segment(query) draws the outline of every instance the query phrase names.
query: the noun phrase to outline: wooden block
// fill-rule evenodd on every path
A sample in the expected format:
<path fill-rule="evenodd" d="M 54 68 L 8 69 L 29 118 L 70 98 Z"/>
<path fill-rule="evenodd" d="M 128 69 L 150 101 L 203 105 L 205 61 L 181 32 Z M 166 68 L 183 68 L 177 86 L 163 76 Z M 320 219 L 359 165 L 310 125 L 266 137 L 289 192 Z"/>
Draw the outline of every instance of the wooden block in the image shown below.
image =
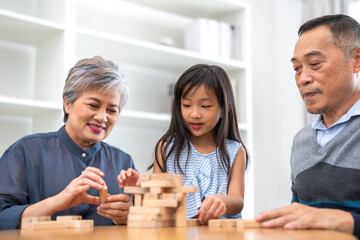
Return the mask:
<path fill-rule="evenodd" d="M 164 192 L 167 193 L 194 193 L 199 191 L 199 188 L 196 186 L 176 186 L 178 187 L 166 188 L 165 188 Z"/>
<path fill-rule="evenodd" d="M 171 180 L 166 179 L 164 180 L 152 180 L 141 182 L 141 187 L 174 187 L 176 186 L 175 181 L 170 179 Z"/>
<path fill-rule="evenodd" d="M 129 221 L 128 219 L 127 226 L 130 227 L 135 227 L 154 228 L 167 227 L 171 227 L 175 226 L 175 220 L 171 220 L 155 221 Z"/>
<path fill-rule="evenodd" d="M 108 193 L 108 189 L 106 183 L 104 183 L 103 187 L 100 191 L 99 196 L 100 194 L 100 201 L 101 203 L 105 203 L 107 201 Z"/>
<path fill-rule="evenodd" d="M 221 227 L 224 228 L 236 228 L 237 226 L 237 219 L 222 219 L 221 223 Z"/>
<path fill-rule="evenodd" d="M 198 219 L 187 219 L 186 222 L 187 223 L 187 227 L 200 226 L 201 225 Z"/>
<path fill-rule="evenodd" d="M 89 228 L 93 228 L 94 224 L 94 220 L 90 219 L 92 220 L 72 220 L 64 221 L 66 228 L 79 229 Z"/>
<path fill-rule="evenodd" d="M 176 214 L 174 213 L 166 213 L 162 214 L 156 213 L 155 214 L 151 213 L 139 214 L 129 214 L 128 217 L 128 221 L 149 221 L 166 220 L 174 220 L 176 216 Z"/>
<path fill-rule="evenodd" d="M 148 207 L 172 207 L 176 208 L 178 206 L 178 202 L 177 200 L 165 199 L 158 199 L 154 200 L 150 199 L 144 199 L 143 202 L 143 206 Z"/>
<path fill-rule="evenodd" d="M 38 217 L 23 217 L 21 220 L 21 229 L 28 229 L 32 223 L 37 222 L 51 221 L 51 216 L 40 216 Z"/>
<path fill-rule="evenodd" d="M 80 215 L 67 215 L 65 216 L 58 216 L 56 217 L 56 221 L 62 221 L 77 220 L 82 220 L 82 216 Z"/>
<path fill-rule="evenodd" d="M 160 195 L 160 199 L 175 199 L 175 194 L 171 193 L 164 193 Z"/>
<path fill-rule="evenodd" d="M 133 194 L 143 194 L 147 192 L 149 192 L 149 190 L 145 188 L 132 186 L 125 186 L 124 189 L 124 193 Z"/>
<path fill-rule="evenodd" d="M 177 195 L 177 201 L 179 201 L 177 210 L 176 211 L 176 227 L 186 227 L 187 225 L 186 216 L 187 204 L 187 200 L 186 193 L 180 193 L 178 194 Z"/>
<path fill-rule="evenodd" d="M 248 219 L 238 219 L 237 222 L 237 228 L 262 228 L 262 222 L 257 222 L 256 220 Z"/>
<path fill-rule="evenodd" d="M 163 193 L 165 190 L 165 188 L 161 187 L 150 187 L 150 193 L 159 194 Z"/>
<path fill-rule="evenodd" d="M 135 194 L 134 197 L 134 203 L 136 207 L 141 207 L 142 205 L 143 195 L 139 194 Z"/>
<path fill-rule="evenodd" d="M 174 181 L 176 186 L 182 186 L 182 175 L 177 174 L 163 173 L 156 173 L 152 174 L 141 174 L 140 177 L 140 181 L 141 183 L 145 181 L 156 180 L 172 180 Z"/>
<path fill-rule="evenodd" d="M 170 207 L 135 207 L 131 206 L 129 209 L 129 213 L 132 214 L 143 214 L 150 213 L 159 214 L 170 213 L 174 213 L 176 212 L 176 208 Z"/>
<path fill-rule="evenodd" d="M 208 227 L 211 228 L 217 228 L 222 227 L 222 220 L 220 219 L 210 219 L 208 222 Z"/>
<path fill-rule="evenodd" d="M 144 200 L 147 199 L 158 199 L 159 198 L 159 194 L 155 193 L 150 193 L 152 192 L 148 193 L 145 193 L 144 196 Z"/>
<path fill-rule="evenodd" d="M 57 229 L 61 229 L 61 228 L 65 229 L 66 227 L 66 221 L 59 221 L 61 222 L 55 221 L 43 221 L 41 222 L 34 222 L 31 224 L 29 224 L 29 230 L 44 230 Z"/>

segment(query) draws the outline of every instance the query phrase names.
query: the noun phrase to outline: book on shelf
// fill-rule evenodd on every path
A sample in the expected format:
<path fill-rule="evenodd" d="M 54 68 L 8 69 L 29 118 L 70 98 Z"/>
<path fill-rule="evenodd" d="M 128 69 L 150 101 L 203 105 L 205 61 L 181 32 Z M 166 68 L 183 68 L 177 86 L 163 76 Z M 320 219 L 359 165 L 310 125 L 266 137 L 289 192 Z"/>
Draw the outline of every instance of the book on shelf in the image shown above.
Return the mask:
<path fill-rule="evenodd" d="M 237 60 L 242 60 L 242 55 L 241 32 L 241 27 L 239 26 L 231 26 L 231 47 L 232 49 L 231 54 L 231 58 Z"/>
<path fill-rule="evenodd" d="M 202 53 L 202 54 L 214 57 L 220 57 L 224 58 L 240 60 L 241 58 L 241 28 L 237 26 L 233 26 L 226 22 L 222 22 L 212 19 L 201 18 L 197 18 L 186 28 L 185 33 L 184 41 L 185 49 Z"/>

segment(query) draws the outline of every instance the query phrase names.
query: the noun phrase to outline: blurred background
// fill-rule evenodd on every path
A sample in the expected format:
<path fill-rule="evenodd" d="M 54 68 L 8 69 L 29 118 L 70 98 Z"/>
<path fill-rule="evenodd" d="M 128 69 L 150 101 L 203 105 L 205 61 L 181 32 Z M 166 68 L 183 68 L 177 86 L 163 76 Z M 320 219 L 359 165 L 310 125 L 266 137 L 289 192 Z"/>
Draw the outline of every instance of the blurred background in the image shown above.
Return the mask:
<path fill-rule="evenodd" d="M 360 0 L 142 0 L 0 0 L 0 150 L 1 154 L 15 141 L 25 135 L 40 132 L 57 131 L 63 124 L 62 91 L 67 72 L 79 59 L 99 55 L 117 63 L 127 79 L 130 90 L 129 102 L 121 114 L 118 123 L 106 141 L 132 155 L 139 172 L 144 173 L 153 160 L 154 145 L 169 125 L 172 87 L 182 72 L 196 63 L 216 64 L 224 68 L 230 76 L 236 98 L 241 134 L 250 152 L 250 165 L 246 175 L 245 207 L 243 213 L 244 218 L 251 218 L 261 211 L 289 204 L 291 199 L 290 167 L 289 162 L 292 139 L 296 132 L 314 118 L 305 111 L 294 81 L 291 59 L 294 46 L 298 38 L 297 31 L 301 24 L 308 19 L 326 14 L 346 13 L 360 21 Z"/>

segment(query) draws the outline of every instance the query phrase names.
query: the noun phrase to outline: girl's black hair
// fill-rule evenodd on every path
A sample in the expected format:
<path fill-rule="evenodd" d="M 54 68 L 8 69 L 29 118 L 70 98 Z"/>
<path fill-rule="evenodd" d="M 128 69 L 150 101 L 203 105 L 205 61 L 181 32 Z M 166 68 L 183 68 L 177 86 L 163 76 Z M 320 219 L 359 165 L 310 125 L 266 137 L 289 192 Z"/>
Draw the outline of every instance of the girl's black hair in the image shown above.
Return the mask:
<path fill-rule="evenodd" d="M 190 152 L 190 133 L 185 124 L 181 112 L 181 99 L 189 93 L 193 89 L 197 89 L 200 85 L 204 85 L 209 94 L 216 96 L 221 109 L 223 113 L 223 117 L 218 122 L 214 129 L 214 141 L 218 149 L 217 154 L 220 152 L 219 162 L 229 176 L 230 174 L 230 159 L 226 149 L 226 140 L 228 139 L 236 141 L 242 144 L 246 154 L 246 167 L 248 164 L 248 153 L 239 133 L 234 96 L 231 84 L 228 76 L 224 70 L 220 67 L 215 65 L 197 64 L 186 70 L 180 77 L 176 83 L 174 89 L 174 96 L 172 104 L 172 114 L 169 128 L 165 134 L 160 138 L 155 147 L 155 160 L 162 172 L 167 172 L 166 165 L 167 160 L 171 154 L 175 152 L 175 158 L 174 165 L 176 164 L 181 173 L 184 174 L 179 163 L 179 156 L 186 143 L 188 148 L 186 165 L 188 161 Z M 171 142 L 174 142 L 169 150 L 168 147 Z M 148 168 L 149 169 L 153 168 L 153 164 Z"/>

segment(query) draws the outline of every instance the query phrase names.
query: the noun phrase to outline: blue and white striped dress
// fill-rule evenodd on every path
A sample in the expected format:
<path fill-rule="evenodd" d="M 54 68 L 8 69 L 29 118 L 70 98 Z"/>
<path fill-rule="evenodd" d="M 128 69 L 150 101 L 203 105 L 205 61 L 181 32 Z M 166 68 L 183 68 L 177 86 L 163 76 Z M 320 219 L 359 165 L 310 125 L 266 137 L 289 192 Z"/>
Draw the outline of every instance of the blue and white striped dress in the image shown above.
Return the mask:
<path fill-rule="evenodd" d="M 179 163 L 184 174 L 183 177 L 183 186 L 199 186 L 199 192 L 195 193 L 187 194 L 187 218 L 191 218 L 197 215 L 199 207 L 201 206 L 202 199 L 214 194 L 220 194 L 227 195 L 229 177 L 217 158 L 216 149 L 214 152 L 207 154 L 202 154 L 197 151 L 194 146 L 190 143 L 191 148 L 188 162 L 186 168 L 185 167 L 188 149 L 187 144 L 185 144 L 184 148 L 179 157 Z M 241 146 L 241 143 L 227 139 L 226 144 L 226 148 L 230 158 L 230 167 L 232 168 L 233 163 L 238 152 Z M 169 157 L 166 164 L 167 170 L 168 173 L 181 174 L 179 169 L 177 167 L 177 163 L 174 164 L 175 158 L 175 153 L 173 152 Z M 234 215 L 224 215 L 223 218 L 241 218 L 241 213 Z M 169 143 L 168 152 L 171 147 L 173 143 Z"/>

